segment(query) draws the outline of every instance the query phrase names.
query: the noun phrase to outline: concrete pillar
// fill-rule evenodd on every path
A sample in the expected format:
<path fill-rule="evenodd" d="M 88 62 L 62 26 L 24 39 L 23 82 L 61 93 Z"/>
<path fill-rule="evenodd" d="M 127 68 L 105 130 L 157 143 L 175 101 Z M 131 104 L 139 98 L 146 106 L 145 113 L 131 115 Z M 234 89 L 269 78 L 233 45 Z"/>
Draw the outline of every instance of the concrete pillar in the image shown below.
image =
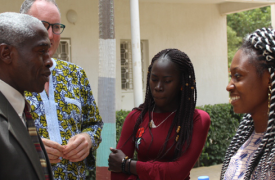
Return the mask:
<path fill-rule="evenodd" d="M 115 94 L 116 62 L 116 42 L 115 35 L 114 12 L 114 0 L 99 0 L 99 66 L 98 89 L 98 106 L 101 116 L 103 120 L 104 124 L 102 132 L 102 141 L 97 151 L 96 168 L 96 180 L 110 180 L 110 173 L 108 170 L 108 159 L 110 152 L 109 147 L 116 147 L 116 122 L 115 99 Z"/>
<path fill-rule="evenodd" d="M 139 11 L 139 0 L 130 0 L 131 21 L 131 32 L 132 52 L 133 78 L 134 98 L 134 106 L 137 107 L 142 103 L 143 103 L 143 99 L 142 82 L 142 65 L 141 58 L 140 39 L 140 30 Z"/>

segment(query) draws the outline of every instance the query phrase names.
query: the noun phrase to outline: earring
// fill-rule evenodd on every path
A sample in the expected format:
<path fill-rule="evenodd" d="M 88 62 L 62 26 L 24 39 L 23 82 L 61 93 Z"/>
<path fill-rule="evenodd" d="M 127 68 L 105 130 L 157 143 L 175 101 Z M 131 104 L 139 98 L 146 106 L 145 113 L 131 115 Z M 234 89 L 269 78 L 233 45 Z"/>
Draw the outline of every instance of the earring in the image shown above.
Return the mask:
<path fill-rule="evenodd" d="M 183 89 L 182 85 L 180 90 L 182 91 Z"/>
<path fill-rule="evenodd" d="M 268 99 L 268 110 L 267 114 L 269 115 L 270 107 L 271 93 L 271 85 L 269 85 Z"/>

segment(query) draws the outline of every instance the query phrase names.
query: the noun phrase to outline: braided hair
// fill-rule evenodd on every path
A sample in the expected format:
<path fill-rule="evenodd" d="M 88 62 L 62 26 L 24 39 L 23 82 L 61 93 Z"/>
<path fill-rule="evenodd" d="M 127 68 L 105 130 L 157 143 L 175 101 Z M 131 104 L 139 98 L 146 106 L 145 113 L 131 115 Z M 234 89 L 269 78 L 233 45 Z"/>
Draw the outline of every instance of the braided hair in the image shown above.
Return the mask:
<path fill-rule="evenodd" d="M 195 77 L 194 69 L 192 63 L 187 55 L 179 50 L 175 49 L 166 49 L 161 51 L 154 56 L 150 65 L 148 68 L 147 80 L 145 100 L 143 104 L 138 107 L 133 109 L 141 111 L 139 116 L 134 127 L 133 135 L 134 141 L 136 141 L 135 135 L 139 129 L 139 125 L 144 121 L 144 117 L 146 113 L 152 111 L 155 103 L 150 90 L 149 84 L 151 73 L 152 67 L 155 61 L 159 59 L 163 56 L 165 56 L 178 67 L 180 73 L 181 79 L 182 90 L 180 96 L 180 103 L 177 108 L 177 112 L 172 123 L 165 141 L 163 147 L 162 147 L 158 156 L 155 160 L 161 160 L 169 150 L 175 147 L 173 160 L 175 160 L 181 156 L 188 148 L 191 142 L 192 135 L 193 129 L 193 116 L 196 104 L 197 96 Z M 179 125 L 181 128 L 177 135 L 178 136 L 171 147 L 167 150 L 165 150 L 167 146 L 168 140 L 172 138 L 176 138 L 171 136 L 172 131 L 176 129 Z M 153 136 L 150 129 L 149 130 L 152 137 L 151 144 L 153 140 Z M 149 113 L 149 119 L 151 119 L 151 113 Z M 182 150 L 184 146 L 186 148 Z"/>
<path fill-rule="evenodd" d="M 259 75 L 262 76 L 263 72 L 267 71 L 270 73 L 271 87 L 271 93 L 269 115 L 267 129 L 262 140 L 251 161 L 244 175 L 245 180 L 252 178 L 252 174 L 255 169 L 255 173 L 256 171 L 255 177 L 262 179 L 267 179 L 268 173 L 275 170 L 273 164 L 275 153 L 275 145 L 274 141 L 275 129 L 275 115 L 274 111 L 275 103 L 275 78 L 274 74 L 275 62 L 275 30 L 268 28 L 263 28 L 257 30 L 253 33 L 247 36 L 244 40 L 243 44 L 240 49 L 246 54 L 250 56 L 250 60 L 255 66 Z M 220 179 L 223 179 L 231 158 L 246 141 L 250 137 L 254 130 L 253 120 L 250 114 L 246 114 L 243 118 L 238 129 L 229 146 L 226 153 L 222 168 L 221 175 Z"/>

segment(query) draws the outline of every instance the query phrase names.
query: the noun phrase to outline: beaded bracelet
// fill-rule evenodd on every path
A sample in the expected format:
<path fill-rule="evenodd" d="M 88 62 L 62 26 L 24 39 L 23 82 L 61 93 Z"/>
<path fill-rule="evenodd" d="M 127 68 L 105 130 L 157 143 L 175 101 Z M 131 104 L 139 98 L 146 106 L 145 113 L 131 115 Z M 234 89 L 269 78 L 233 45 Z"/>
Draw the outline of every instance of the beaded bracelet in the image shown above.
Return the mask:
<path fill-rule="evenodd" d="M 125 169 L 125 165 L 128 158 L 128 156 L 127 156 L 123 158 L 122 161 L 122 172 L 125 173 L 126 173 Z"/>
<path fill-rule="evenodd" d="M 129 176 L 131 173 L 130 169 L 130 165 L 132 160 L 133 159 L 129 158 L 128 168 L 128 172 Z"/>

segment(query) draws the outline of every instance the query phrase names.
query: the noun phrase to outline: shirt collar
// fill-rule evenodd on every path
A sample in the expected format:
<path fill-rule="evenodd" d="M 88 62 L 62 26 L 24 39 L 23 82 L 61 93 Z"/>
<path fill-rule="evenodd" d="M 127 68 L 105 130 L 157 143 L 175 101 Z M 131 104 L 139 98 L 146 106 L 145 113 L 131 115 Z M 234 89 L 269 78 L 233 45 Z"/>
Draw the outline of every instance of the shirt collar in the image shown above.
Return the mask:
<path fill-rule="evenodd" d="M 22 117 L 23 112 L 25 105 L 25 99 L 23 95 L 21 94 L 15 89 L 8 84 L 3 81 L 0 78 L 0 90 L 4 96 L 5 96 L 16 112 L 19 116 L 20 117 Z"/>
<path fill-rule="evenodd" d="M 56 62 L 54 58 L 51 58 L 53 64 L 50 68 L 50 72 L 51 71 L 55 68 L 56 64 Z"/>

